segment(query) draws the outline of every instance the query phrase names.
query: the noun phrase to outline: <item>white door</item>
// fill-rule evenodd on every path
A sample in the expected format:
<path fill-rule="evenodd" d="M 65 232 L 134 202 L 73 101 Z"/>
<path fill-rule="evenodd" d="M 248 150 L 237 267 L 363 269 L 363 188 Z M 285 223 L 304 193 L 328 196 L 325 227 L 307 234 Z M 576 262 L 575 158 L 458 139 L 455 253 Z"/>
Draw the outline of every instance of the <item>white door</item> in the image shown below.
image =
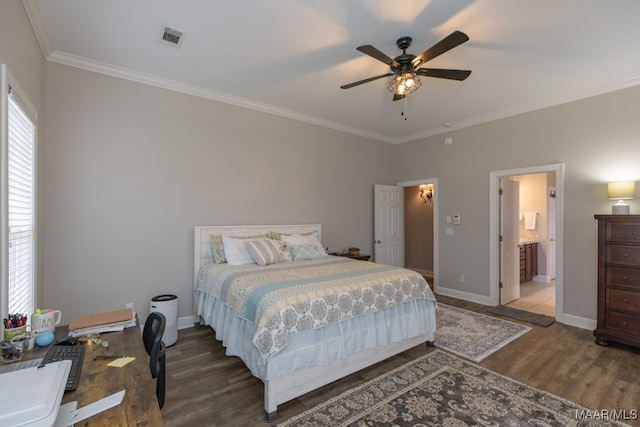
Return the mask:
<path fill-rule="evenodd" d="M 556 187 L 549 187 L 548 192 L 548 231 L 547 254 L 547 275 L 550 281 L 556 279 Z"/>
<path fill-rule="evenodd" d="M 374 190 L 374 217 L 375 231 L 374 235 L 375 243 L 375 262 L 378 263 L 400 267 L 404 267 L 404 216 L 403 201 L 404 189 L 400 187 L 384 185 L 375 185 Z"/>
<path fill-rule="evenodd" d="M 519 182 L 508 178 L 501 178 L 499 185 L 502 190 L 500 198 L 500 232 L 502 237 L 500 245 L 501 254 L 500 275 L 500 280 L 502 284 L 500 295 L 500 304 L 504 305 L 516 299 L 520 298 L 520 281 L 519 270 L 520 266 L 519 247 Z"/>

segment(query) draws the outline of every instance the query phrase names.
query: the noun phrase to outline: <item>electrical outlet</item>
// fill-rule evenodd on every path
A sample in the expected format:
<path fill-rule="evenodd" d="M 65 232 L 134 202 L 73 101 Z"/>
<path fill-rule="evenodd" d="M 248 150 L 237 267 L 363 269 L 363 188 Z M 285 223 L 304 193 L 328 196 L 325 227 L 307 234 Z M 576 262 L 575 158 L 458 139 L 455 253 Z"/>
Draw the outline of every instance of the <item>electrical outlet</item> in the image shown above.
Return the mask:
<path fill-rule="evenodd" d="M 461 274 L 459 277 L 459 282 L 463 282 L 465 281 L 465 277 L 464 274 Z"/>
<path fill-rule="evenodd" d="M 126 304 L 126 308 L 131 308 L 133 311 L 134 305 L 135 304 L 131 302 Z"/>

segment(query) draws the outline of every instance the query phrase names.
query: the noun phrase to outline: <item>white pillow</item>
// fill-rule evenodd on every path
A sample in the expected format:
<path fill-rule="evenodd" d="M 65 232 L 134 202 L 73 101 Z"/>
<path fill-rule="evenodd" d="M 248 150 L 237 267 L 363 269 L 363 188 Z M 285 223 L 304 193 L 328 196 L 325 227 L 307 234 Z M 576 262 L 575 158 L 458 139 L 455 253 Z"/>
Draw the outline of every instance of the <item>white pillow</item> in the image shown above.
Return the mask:
<path fill-rule="evenodd" d="M 292 261 L 292 256 L 289 249 L 289 246 L 281 240 L 269 239 L 268 240 L 273 246 L 276 250 L 278 254 L 278 262 Z"/>
<path fill-rule="evenodd" d="M 274 247 L 267 239 L 258 239 L 256 240 L 249 240 L 245 242 L 245 246 L 252 259 L 254 260 L 256 264 L 263 266 L 276 263 L 279 259 L 277 250 Z"/>
<path fill-rule="evenodd" d="M 223 235 L 222 237 L 225 256 L 228 264 L 233 265 L 253 264 L 255 263 L 245 246 L 246 239 L 239 239 Z"/>
<path fill-rule="evenodd" d="M 317 245 L 320 255 L 326 255 L 326 251 L 323 246 L 319 238 L 317 233 L 314 233 L 310 235 L 291 234 L 293 235 L 282 235 L 281 239 L 290 246 L 297 245 Z"/>

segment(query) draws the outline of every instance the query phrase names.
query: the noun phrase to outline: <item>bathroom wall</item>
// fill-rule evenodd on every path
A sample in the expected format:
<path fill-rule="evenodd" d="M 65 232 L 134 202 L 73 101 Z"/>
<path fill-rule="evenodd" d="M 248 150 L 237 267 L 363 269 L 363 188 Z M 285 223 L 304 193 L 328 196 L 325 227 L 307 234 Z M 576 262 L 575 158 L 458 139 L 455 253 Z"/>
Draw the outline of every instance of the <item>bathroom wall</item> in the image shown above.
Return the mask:
<path fill-rule="evenodd" d="M 521 240 L 529 240 L 534 239 L 538 241 L 538 250 L 537 254 L 538 266 L 538 276 L 547 276 L 547 249 L 548 217 L 547 211 L 548 199 L 548 186 L 553 184 L 549 178 L 549 174 L 543 173 L 539 174 L 521 175 L 513 178 L 518 180 L 520 184 L 520 236 Z M 534 229 L 525 229 L 524 212 L 536 212 L 536 224 Z"/>

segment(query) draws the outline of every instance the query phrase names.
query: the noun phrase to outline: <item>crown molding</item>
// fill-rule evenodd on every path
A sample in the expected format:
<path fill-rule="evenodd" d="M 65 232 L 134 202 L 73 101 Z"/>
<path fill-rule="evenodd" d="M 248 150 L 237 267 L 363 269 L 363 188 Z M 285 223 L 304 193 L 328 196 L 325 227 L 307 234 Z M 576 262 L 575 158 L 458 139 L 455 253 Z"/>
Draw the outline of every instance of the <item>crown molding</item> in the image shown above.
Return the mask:
<path fill-rule="evenodd" d="M 52 50 L 47 30 L 37 0 L 23 0 L 23 4 L 45 59 L 49 61 L 157 87 L 266 113 L 303 122 L 370 139 L 397 145 L 451 132 L 457 130 L 490 122 L 603 94 L 635 86 L 640 85 L 640 75 L 619 81 L 613 82 L 563 96 L 551 98 L 540 102 L 526 104 L 470 119 L 404 137 L 396 138 L 331 121 L 243 98 L 233 96 L 208 89 L 123 68 L 58 51 Z"/>
<path fill-rule="evenodd" d="M 498 112 L 477 117 L 472 119 L 454 123 L 447 127 L 443 126 L 435 129 L 401 138 L 395 140 L 395 144 L 400 144 L 414 141 L 437 135 L 444 134 L 452 131 L 474 126 L 522 114 L 556 106 L 624 89 L 640 85 L 640 76 L 635 76 L 630 78 L 605 84 L 559 97 L 552 98 L 539 102 L 521 105 Z"/>
<path fill-rule="evenodd" d="M 381 135 L 327 120 L 243 98 L 222 93 L 201 87 L 163 78 L 157 76 L 119 67 L 54 50 L 46 59 L 52 62 L 111 76 L 186 94 L 258 111 L 283 117 L 363 137 L 388 143 L 393 143 L 394 139 Z"/>

